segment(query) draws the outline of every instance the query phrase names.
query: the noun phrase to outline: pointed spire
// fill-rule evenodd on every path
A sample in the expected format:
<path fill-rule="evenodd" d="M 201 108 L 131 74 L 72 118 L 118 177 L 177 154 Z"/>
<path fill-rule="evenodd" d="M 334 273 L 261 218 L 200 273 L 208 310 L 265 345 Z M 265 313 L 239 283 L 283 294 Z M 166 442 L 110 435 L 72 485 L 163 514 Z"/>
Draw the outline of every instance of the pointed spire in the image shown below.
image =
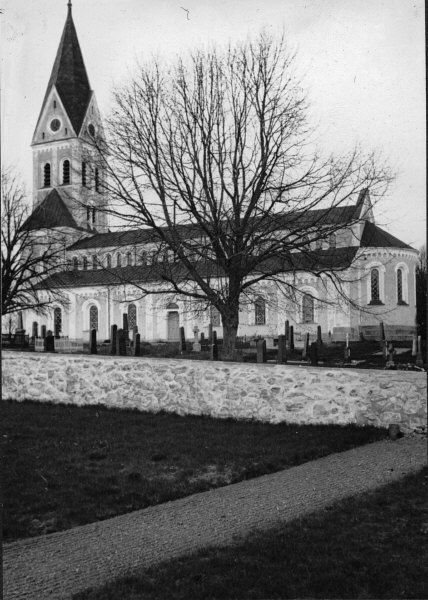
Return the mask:
<path fill-rule="evenodd" d="M 72 7 L 71 1 L 69 0 L 67 5 L 68 9 L 67 17 L 45 96 L 45 102 L 52 87 L 55 85 L 76 133 L 78 136 L 90 98 L 91 92 L 90 85 L 72 17 L 71 9 Z"/>

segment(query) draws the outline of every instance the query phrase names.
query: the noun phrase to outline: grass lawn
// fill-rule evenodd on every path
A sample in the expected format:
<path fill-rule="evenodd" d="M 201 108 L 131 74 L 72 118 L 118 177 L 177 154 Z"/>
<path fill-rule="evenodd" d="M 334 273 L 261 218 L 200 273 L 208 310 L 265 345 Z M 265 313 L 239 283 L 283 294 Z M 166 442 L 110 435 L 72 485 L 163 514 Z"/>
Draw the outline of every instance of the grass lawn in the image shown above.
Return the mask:
<path fill-rule="evenodd" d="M 174 415 L 165 413 L 153 414 L 121 410 L 110 410 L 104 407 L 80 407 L 30 402 L 2 402 L 3 488 L 4 507 L 3 517 L 5 541 L 49 533 L 100 520 L 224 485 L 272 472 L 386 437 L 387 432 L 373 427 L 272 425 L 260 423 Z"/>
<path fill-rule="evenodd" d="M 82 593 L 74 596 L 75 600 L 157 600 L 161 598 L 172 600 L 297 598 L 384 599 L 398 598 L 415 599 L 428 598 L 428 507 L 427 502 L 428 468 L 419 473 L 384 487 L 374 492 L 343 501 L 327 509 L 262 534 L 253 534 L 238 546 L 204 551 L 194 555 L 157 566 L 134 577 L 119 581 L 97 591 Z"/>

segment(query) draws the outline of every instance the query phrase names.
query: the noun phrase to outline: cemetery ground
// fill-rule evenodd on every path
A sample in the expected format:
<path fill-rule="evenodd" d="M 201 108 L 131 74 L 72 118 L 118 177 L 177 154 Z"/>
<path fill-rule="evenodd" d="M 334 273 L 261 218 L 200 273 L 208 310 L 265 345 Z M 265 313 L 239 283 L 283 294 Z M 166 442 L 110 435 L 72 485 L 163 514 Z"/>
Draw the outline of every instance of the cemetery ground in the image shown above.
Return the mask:
<path fill-rule="evenodd" d="M 337 452 L 385 438 L 387 430 L 356 426 L 268 424 L 252 421 L 219 420 L 198 416 L 182 416 L 166 413 L 153 414 L 127 410 L 109 409 L 103 406 L 81 407 L 31 402 L 3 401 L 2 406 L 3 483 L 3 538 L 6 542 L 22 538 L 46 534 L 105 519 L 157 504 L 294 466 Z"/>
<path fill-rule="evenodd" d="M 323 510 L 262 533 L 255 533 L 233 546 L 204 550 L 192 555 L 161 564 L 128 578 L 119 580 L 100 589 L 74 595 L 75 600 L 157 600 L 164 597 L 173 600 L 235 599 L 338 598 L 344 599 L 391 598 L 419 599 L 428 597 L 428 506 L 426 500 L 428 484 L 428 467 L 419 472 L 371 492 L 341 501 Z"/>

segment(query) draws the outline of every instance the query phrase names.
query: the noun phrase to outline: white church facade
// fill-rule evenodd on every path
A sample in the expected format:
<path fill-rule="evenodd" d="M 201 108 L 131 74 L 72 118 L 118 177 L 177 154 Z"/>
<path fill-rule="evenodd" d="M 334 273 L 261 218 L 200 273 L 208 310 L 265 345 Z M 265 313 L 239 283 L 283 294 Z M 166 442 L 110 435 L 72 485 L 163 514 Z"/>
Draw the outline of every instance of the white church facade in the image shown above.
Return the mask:
<path fill-rule="evenodd" d="M 37 235 L 53 235 L 65 240 L 64 253 L 68 267 L 51 278 L 51 283 L 61 288 L 68 301 L 66 305 L 53 302 L 50 314 L 41 316 L 28 309 L 24 315 L 24 328 L 30 333 L 34 321 L 61 336 L 88 340 L 91 329 L 96 329 L 98 340 L 109 339 L 112 324 L 121 327 L 123 314 L 127 314 L 129 329 L 137 327 L 143 341 L 178 340 L 179 327 L 184 326 L 187 337 L 193 337 L 194 326 L 207 333 L 210 322 L 222 338 L 220 316 L 216 310 L 193 311 L 188 299 L 175 295 L 141 294 L 139 284 L 158 292 L 161 285 L 155 263 L 158 259 L 148 229 L 109 232 L 105 209 L 109 200 L 102 191 L 103 172 L 90 166 L 91 139 L 95 134 L 102 136 L 102 123 L 94 94 L 90 87 L 69 4 L 66 22 L 32 141 L 33 161 L 33 212 L 25 225 Z M 335 209 L 335 223 L 344 223 L 327 245 L 313 248 L 314 252 L 328 250 L 333 266 L 344 267 L 345 292 L 352 302 L 338 301 L 329 277 L 317 277 L 304 270 L 304 263 L 291 274 L 298 291 L 293 299 L 284 300 L 277 287 L 261 284 L 260 295 L 256 289 L 254 302 L 242 306 L 238 336 L 275 336 L 284 332 L 284 323 L 287 319 L 296 333 L 315 332 L 319 324 L 324 333 L 331 332 L 333 339 L 345 339 L 346 332 L 355 340 L 383 322 L 391 338 L 410 338 L 416 329 L 416 277 L 417 251 L 380 228 L 375 223 L 368 190 L 362 190 L 353 205 Z M 162 260 L 167 261 L 173 259 L 166 253 Z M 354 225 L 348 226 L 350 212 Z"/>

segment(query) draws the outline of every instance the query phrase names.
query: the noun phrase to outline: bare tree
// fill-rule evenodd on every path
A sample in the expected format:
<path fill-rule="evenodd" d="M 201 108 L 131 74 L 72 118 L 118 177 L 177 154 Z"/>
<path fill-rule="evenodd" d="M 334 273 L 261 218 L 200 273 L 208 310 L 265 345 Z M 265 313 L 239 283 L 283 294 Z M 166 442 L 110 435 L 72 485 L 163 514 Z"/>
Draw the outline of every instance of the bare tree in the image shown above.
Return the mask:
<path fill-rule="evenodd" d="M 172 254 L 175 261 L 156 261 L 161 284 L 158 293 L 169 292 L 194 299 L 199 305 L 217 307 L 222 319 L 224 356 L 233 356 L 241 304 L 251 298 L 256 285 L 267 280 L 279 286 L 284 294 L 292 299 L 297 289 L 293 278 L 283 276 L 303 269 L 320 277 L 328 277 L 344 295 L 343 274 L 352 259 L 343 251 L 343 261 L 331 261 L 332 253 L 312 250 L 345 226 L 349 228 L 360 218 L 350 213 L 345 224 L 334 217 L 338 207 L 344 206 L 363 189 L 368 188 L 374 200 L 384 194 L 391 179 L 390 171 L 373 153 L 366 155 L 357 147 L 340 160 L 330 156 L 322 158 L 311 143 L 305 96 L 294 72 L 295 61 L 283 39 L 277 42 L 263 32 L 256 40 L 233 46 L 224 51 L 199 51 L 169 67 L 162 66 L 158 61 L 142 66 L 129 84 L 115 92 L 115 107 L 107 125 L 108 142 L 98 142 L 103 171 L 109 174 L 103 184 L 112 201 L 109 211 L 128 226 L 148 228 L 158 252 Z M 143 293 L 156 293 L 153 286 L 141 284 Z"/>
<path fill-rule="evenodd" d="M 63 304 L 67 302 L 60 290 L 56 289 L 51 290 L 42 285 L 42 281 L 50 274 L 64 267 L 65 261 L 65 240 L 58 232 L 38 231 L 32 230 L 25 225 L 30 212 L 26 202 L 24 189 L 11 168 L 2 171 L 1 180 L 2 212 L 1 217 L 2 298 L 2 316 L 26 309 L 31 309 L 40 313 L 46 312 L 54 299 Z"/>

